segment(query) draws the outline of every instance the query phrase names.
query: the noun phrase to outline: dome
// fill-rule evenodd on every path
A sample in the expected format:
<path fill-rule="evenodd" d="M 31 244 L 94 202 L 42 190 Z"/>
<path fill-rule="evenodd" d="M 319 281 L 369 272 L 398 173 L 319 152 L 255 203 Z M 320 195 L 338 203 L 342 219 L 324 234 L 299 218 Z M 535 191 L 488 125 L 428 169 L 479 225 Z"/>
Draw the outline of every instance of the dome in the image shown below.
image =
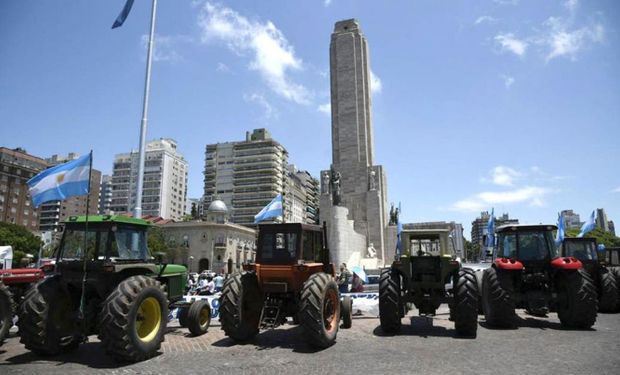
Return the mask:
<path fill-rule="evenodd" d="M 226 204 L 223 201 L 219 200 L 215 200 L 210 203 L 210 204 L 208 208 L 208 212 L 220 212 L 227 213 L 228 211 Z"/>

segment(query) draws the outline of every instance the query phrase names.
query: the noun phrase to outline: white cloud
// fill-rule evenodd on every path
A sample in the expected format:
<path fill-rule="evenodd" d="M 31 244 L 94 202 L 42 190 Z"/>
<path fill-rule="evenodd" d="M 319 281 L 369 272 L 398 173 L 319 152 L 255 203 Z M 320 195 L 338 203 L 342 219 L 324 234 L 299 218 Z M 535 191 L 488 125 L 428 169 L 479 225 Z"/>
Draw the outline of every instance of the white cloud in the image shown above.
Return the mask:
<path fill-rule="evenodd" d="M 230 68 L 225 64 L 221 62 L 219 62 L 216 69 L 219 72 L 228 73 L 230 72 Z"/>
<path fill-rule="evenodd" d="M 524 203 L 537 207 L 546 205 L 544 197 L 553 191 L 548 188 L 536 186 L 526 186 L 517 189 L 499 192 L 481 192 L 472 197 L 455 202 L 449 209 L 453 211 L 468 212 L 478 212 L 484 209 L 497 205 L 517 204 Z"/>
<path fill-rule="evenodd" d="M 245 93 L 243 97 L 246 102 L 253 102 L 258 104 L 263 110 L 265 119 L 269 119 L 273 118 L 278 117 L 278 114 L 274 107 L 270 104 L 262 94 L 254 93 L 249 95 Z"/>
<path fill-rule="evenodd" d="M 317 110 L 322 113 L 329 115 L 331 115 L 331 103 L 327 102 L 329 103 L 322 104 L 318 106 Z"/>
<path fill-rule="evenodd" d="M 372 70 L 370 70 L 370 85 L 371 93 L 373 94 L 377 94 L 381 93 L 382 89 L 382 83 L 381 79 L 377 76 L 376 76 Z"/>
<path fill-rule="evenodd" d="M 579 1 L 577 0 L 568 0 L 563 4 L 570 13 L 574 13 L 576 10 L 579 4 L 578 5 Z"/>
<path fill-rule="evenodd" d="M 603 42 L 605 30 L 601 24 L 595 24 L 571 30 L 570 26 L 571 22 L 561 17 L 550 17 L 545 21 L 544 25 L 548 30 L 541 36 L 537 38 L 537 43 L 544 46 L 548 51 L 545 58 L 546 62 L 558 57 L 566 57 L 574 61 L 576 59 L 578 52 L 590 44 Z"/>
<path fill-rule="evenodd" d="M 478 25 L 482 23 L 493 23 L 497 22 L 498 19 L 491 16 L 485 16 L 487 15 L 478 17 L 474 23 L 476 25 Z"/>
<path fill-rule="evenodd" d="M 515 80 L 515 78 L 511 76 L 505 75 L 501 75 L 502 80 L 503 79 L 506 89 L 510 89 L 510 87 L 514 84 Z"/>
<path fill-rule="evenodd" d="M 511 168 L 504 166 L 495 166 L 489 173 L 489 177 L 481 178 L 481 182 L 489 182 L 499 186 L 513 186 L 515 181 L 520 178 L 523 174 Z"/>
<path fill-rule="evenodd" d="M 504 34 L 499 34 L 494 37 L 494 39 L 501 47 L 501 51 L 508 51 L 514 53 L 520 57 L 524 55 L 529 44 L 527 41 L 518 39 L 511 33 Z"/>
<path fill-rule="evenodd" d="M 250 69 L 258 71 L 271 90 L 290 101 L 301 104 L 309 104 L 310 93 L 303 85 L 293 82 L 289 76 L 291 71 L 297 71 L 302 69 L 302 61 L 295 54 L 294 49 L 289 43 L 281 31 L 270 21 L 263 23 L 256 21 L 250 20 L 231 9 L 218 4 L 206 2 L 200 10 L 198 17 L 198 24 L 202 31 L 202 42 L 208 42 L 214 40 L 224 41 L 229 49 L 241 56 L 251 53 Z"/>
<path fill-rule="evenodd" d="M 182 43 L 189 43 L 193 41 L 191 37 L 183 35 L 170 36 L 166 35 L 155 34 L 153 48 L 152 60 L 158 62 L 162 61 L 173 62 L 184 60 L 177 50 L 178 45 Z M 146 50 L 148 46 L 148 35 L 144 33 L 141 37 L 141 45 L 145 52 L 146 57 Z"/>
<path fill-rule="evenodd" d="M 327 7 L 331 5 L 332 0 L 324 0 L 324 6 Z"/>
<path fill-rule="evenodd" d="M 617 188 L 612 190 L 612 193 L 620 193 L 620 187 Z"/>

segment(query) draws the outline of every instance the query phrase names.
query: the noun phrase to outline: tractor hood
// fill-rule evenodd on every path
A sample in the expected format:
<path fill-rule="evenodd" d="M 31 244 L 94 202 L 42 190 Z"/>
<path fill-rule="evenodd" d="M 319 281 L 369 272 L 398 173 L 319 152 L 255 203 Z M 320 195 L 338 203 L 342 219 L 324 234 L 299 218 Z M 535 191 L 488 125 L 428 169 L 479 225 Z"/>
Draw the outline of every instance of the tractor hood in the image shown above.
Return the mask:
<path fill-rule="evenodd" d="M 163 275 L 184 274 L 182 273 L 187 274 L 187 269 L 185 266 L 176 264 L 168 264 L 165 269 Z M 159 265 L 158 271 L 159 270 L 160 272 L 163 265 Z"/>

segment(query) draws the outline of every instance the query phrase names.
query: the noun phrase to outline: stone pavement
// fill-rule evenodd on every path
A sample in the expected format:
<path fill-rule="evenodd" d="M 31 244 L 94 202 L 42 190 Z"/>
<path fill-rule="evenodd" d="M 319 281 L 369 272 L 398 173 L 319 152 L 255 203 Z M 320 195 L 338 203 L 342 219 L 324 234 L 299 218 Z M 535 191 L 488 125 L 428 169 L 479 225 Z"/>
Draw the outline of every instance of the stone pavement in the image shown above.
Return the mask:
<path fill-rule="evenodd" d="M 187 330 L 171 325 L 160 355 L 147 361 L 134 364 L 116 364 L 106 355 L 94 336 L 74 353 L 55 357 L 41 358 L 26 351 L 14 335 L 0 349 L 0 374 L 90 374 L 97 373 L 130 374 L 323 374 L 330 372 L 341 374 L 382 374 L 386 373 L 457 374 L 495 375 L 500 374 L 620 374 L 620 314 L 600 314 L 594 329 L 585 331 L 562 330 L 555 313 L 544 319 L 534 318 L 520 312 L 520 320 L 518 329 L 504 330 L 488 329 L 481 316 L 477 339 L 463 339 L 454 337 L 453 323 L 448 320 L 447 310 L 440 315 L 430 319 L 409 315 L 404 319 L 402 333 L 394 336 L 383 336 L 377 317 L 355 317 L 352 329 L 340 330 L 337 343 L 333 347 L 318 351 L 305 344 L 301 327 L 289 325 L 261 333 L 251 344 L 237 345 L 224 336 L 219 326 L 214 325 L 205 336 L 189 337 Z"/>

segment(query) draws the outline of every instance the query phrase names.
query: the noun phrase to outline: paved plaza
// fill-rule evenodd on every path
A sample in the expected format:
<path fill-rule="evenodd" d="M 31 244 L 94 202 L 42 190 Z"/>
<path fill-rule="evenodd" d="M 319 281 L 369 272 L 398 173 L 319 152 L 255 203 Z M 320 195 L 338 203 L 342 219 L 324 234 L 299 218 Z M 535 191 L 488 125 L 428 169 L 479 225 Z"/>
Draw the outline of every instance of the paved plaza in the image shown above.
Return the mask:
<path fill-rule="evenodd" d="M 260 374 L 381 374 L 385 373 L 454 374 L 618 374 L 620 367 L 620 314 L 600 314 L 593 329 L 586 331 L 562 330 L 555 313 L 544 319 L 531 317 L 520 311 L 518 329 L 500 330 L 487 328 L 481 316 L 477 339 L 454 338 L 453 323 L 448 320 L 447 310 L 443 307 L 440 315 L 430 319 L 409 315 L 404 319 L 401 334 L 394 336 L 384 336 L 379 326 L 379 319 L 372 317 L 355 317 L 352 330 L 340 330 L 337 343 L 329 349 L 317 351 L 304 344 L 302 328 L 288 324 L 275 330 L 262 332 L 250 345 L 236 345 L 224 335 L 218 324 L 214 324 L 206 335 L 197 338 L 189 337 L 187 330 L 172 324 L 162 347 L 161 354 L 147 361 L 135 364 L 117 364 L 110 359 L 94 336 L 74 353 L 49 358 L 39 357 L 26 351 L 14 333 L 0 349 L 0 374 L 83 374 L 102 373 L 125 374 Z"/>

